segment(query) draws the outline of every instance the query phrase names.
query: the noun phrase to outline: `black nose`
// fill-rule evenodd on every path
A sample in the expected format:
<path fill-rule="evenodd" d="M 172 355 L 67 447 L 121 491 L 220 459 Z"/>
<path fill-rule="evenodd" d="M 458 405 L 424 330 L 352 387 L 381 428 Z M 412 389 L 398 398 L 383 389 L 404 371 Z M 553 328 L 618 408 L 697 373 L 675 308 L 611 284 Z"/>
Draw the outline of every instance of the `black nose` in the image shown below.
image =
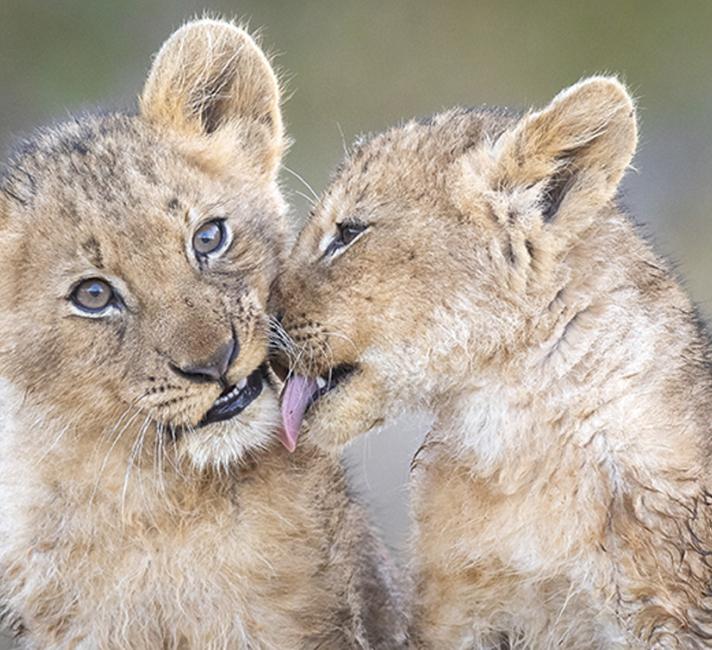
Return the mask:
<path fill-rule="evenodd" d="M 230 340 L 220 345 L 209 359 L 189 365 L 179 366 L 175 364 L 171 364 L 172 369 L 178 374 L 193 381 L 200 382 L 223 382 L 226 374 L 231 364 L 239 352 L 239 343 L 234 335 Z"/>

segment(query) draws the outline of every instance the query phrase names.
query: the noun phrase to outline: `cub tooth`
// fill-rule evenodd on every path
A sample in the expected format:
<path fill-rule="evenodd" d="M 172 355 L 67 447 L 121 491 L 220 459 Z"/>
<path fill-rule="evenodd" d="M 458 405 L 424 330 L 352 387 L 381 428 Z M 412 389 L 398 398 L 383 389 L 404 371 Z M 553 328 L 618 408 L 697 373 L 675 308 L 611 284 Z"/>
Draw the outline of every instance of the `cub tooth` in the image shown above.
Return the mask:
<path fill-rule="evenodd" d="M 323 377 L 319 376 L 316 378 L 316 382 L 317 386 L 320 390 L 326 387 L 327 382 L 326 381 Z"/>
<path fill-rule="evenodd" d="M 244 389 L 247 384 L 247 377 L 245 377 L 238 382 L 235 388 L 239 391 L 243 389 Z"/>

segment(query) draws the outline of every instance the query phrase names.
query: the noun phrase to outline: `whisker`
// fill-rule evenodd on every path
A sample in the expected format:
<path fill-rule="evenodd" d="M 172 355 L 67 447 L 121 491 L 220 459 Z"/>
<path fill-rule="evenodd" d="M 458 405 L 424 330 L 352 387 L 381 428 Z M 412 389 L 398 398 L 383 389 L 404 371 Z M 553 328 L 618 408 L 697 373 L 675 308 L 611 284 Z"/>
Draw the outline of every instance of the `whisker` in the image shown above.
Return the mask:
<path fill-rule="evenodd" d="M 51 452 L 57 445 L 61 440 L 69 429 L 69 426 L 64 426 L 60 431 L 53 441 L 38 460 L 36 461 L 35 465 L 41 465 L 47 457 Z"/>
<path fill-rule="evenodd" d="M 298 190 L 294 190 L 294 193 L 304 199 L 312 209 L 315 207 L 316 203 L 311 197 Z"/>
<path fill-rule="evenodd" d="M 277 319 L 271 319 L 270 324 L 270 336 L 268 346 L 270 350 L 283 352 L 288 358 L 291 366 L 295 356 L 296 345 L 295 343 Z"/>
<path fill-rule="evenodd" d="M 115 435 L 101 463 L 90 499 L 90 504 L 93 503 L 94 498 L 98 489 L 103 473 L 107 465 L 110 456 L 114 449 L 125 432 L 139 416 L 142 412 L 137 407 L 133 414 L 128 419 L 123 427 Z M 132 408 L 136 405 L 133 405 L 128 408 Z"/>
<path fill-rule="evenodd" d="M 166 489 L 163 472 L 163 455 L 164 451 L 163 446 L 163 424 L 159 420 L 156 424 L 156 433 L 154 455 L 154 468 L 156 472 L 158 485 L 161 492 L 166 496 Z"/>
<path fill-rule="evenodd" d="M 296 172 L 285 165 L 283 165 L 282 168 L 292 175 L 304 185 L 307 190 L 311 193 L 314 200 L 318 201 L 319 197 L 318 195 L 308 182 L 300 175 Z"/>
<path fill-rule="evenodd" d="M 333 370 L 335 366 L 335 359 L 332 347 L 328 340 L 329 339 L 324 339 L 324 345 L 329 356 L 329 363 L 328 384 L 332 384 L 331 383 L 333 376 Z"/>
<path fill-rule="evenodd" d="M 140 427 L 128 458 L 127 467 L 124 477 L 124 481 L 122 489 L 121 502 L 121 520 L 125 521 L 125 504 L 129 480 L 132 472 L 134 461 L 138 454 L 142 445 L 146 425 L 150 418 L 147 414 L 141 427 Z"/>
<path fill-rule="evenodd" d="M 328 330 L 323 332 L 327 337 L 332 336 L 330 337 L 338 338 L 347 342 L 352 348 L 353 352 L 358 353 L 358 349 L 356 345 L 351 338 L 341 332 L 336 331 L 332 330 Z"/>
<path fill-rule="evenodd" d="M 185 481 L 186 477 L 182 470 L 180 458 L 179 459 L 178 442 L 179 437 L 174 425 L 168 422 L 167 426 L 167 430 L 170 436 L 170 440 L 173 445 L 172 453 L 168 455 L 168 459 L 173 469 L 180 478 Z"/>
<path fill-rule="evenodd" d="M 336 125 L 338 130 L 340 134 L 344 155 L 348 158 L 350 156 L 350 152 L 347 143 L 343 129 L 341 124 L 337 120 Z"/>
<path fill-rule="evenodd" d="M 138 483 L 141 494 L 142 500 L 146 507 L 146 511 L 150 516 L 154 526 L 157 530 L 159 527 L 158 522 L 155 516 L 155 509 L 151 507 L 151 500 L 147 499 L 144 480 L 143 465 L 141 462 L 141 458 L 143 451 L 146 434 L 154 421 L 148 416 L 141 427 L 139 438 L 139 443 L 137 455 L 138 460 L 137 467 Z M 148 487 L 153 491 L 153 483 Z"/>
<path fill-rule="evenodd" d="M 96 442 L 93 453 L 97 452 L 100 444 L 104 441 L 106 437 L 111 438 L 122 423 L 125 417 L 131 412 L 141 399 L 147 395 L 146 392 L 130 402 L 126 408 L 121 414 L 111 429 L 107 432 L 108 434 L 99 437 Z"/>

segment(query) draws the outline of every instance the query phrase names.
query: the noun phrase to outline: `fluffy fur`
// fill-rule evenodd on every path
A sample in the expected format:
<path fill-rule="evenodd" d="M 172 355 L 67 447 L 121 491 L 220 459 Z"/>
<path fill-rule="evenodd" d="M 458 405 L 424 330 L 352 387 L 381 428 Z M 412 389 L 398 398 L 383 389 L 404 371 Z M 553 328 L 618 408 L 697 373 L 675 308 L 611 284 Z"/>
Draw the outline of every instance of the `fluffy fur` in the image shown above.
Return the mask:
<path fill-rule="evenodd" d="M 313 448 L 291 457 L 276 443 L 277 397 L 273 379 L 244 411 L 227 422 L 198 426 L 223 389 L 221 382 L 188 376 L 180 369 L 206 365 L 225 341 L 236 340 L 239 347 L 224 376 L 225 383 L 232 386 L 264 363 L 268 337 L 267 300 L 283 256 L 286 209 L 275 180 L 284 146 L 277 80 L 262 52 L 245 32 L 229 23 L 207 20 L 188 24 L 173 35 L 158 54 L 141 97 L 139 113 L 87 117 L 43 131 L 20 147 L 0 183 L 0 594 L 5 615 L 26 648 L 181 648 L 394 648 L 403 644 L 404 630 L 387 561 L 360 508 L 349 495 L 341 466 Z M 87 277 L 103 277 L 119 291 L 122 304 L 97 317 L 82 313 L 69 298 L 76 283 Z M 192 248 L 193 233 L 203 222 L 222 217 L 232 239 L 220 256 L 198 260 Z"/>
<path fill-rule="evenodd" d="M 635 104 L 618 80 L 600 77 L 584 80 L 558 95 L 546 108 L 519 116 L 499 111 L 452 110 L 422 122 L 410 122 L 357 145 L 334 178 L 299 237 L 282 284 L 283 325 L 300 351 L 293 359 L 296 373 L 328 376 L 332 368 L 345 363 L 357 369 L 314 405 L 305 419 L 309 438 L 330 451 L 406 407 L 425 407 L 435 414 L 435 424 L 413 464 L 414 531 L 412 565 L 415 582 L 413 624 L 420 648 L 450 648 L 697 648 L 712 647 L 710 445 L 712 397 L 709 344 L 687 296 L 618 206 L 615 193 L 637 145 Z M 348 246 L 331 253 L 342 223 L 358 223 L 368 228 Z"/>

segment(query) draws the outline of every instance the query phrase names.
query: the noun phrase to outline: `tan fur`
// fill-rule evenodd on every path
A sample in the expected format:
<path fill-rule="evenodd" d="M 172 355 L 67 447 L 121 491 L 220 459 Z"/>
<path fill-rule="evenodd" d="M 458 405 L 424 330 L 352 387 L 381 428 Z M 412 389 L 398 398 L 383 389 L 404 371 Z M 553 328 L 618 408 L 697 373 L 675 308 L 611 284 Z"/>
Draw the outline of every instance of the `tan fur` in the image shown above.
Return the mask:
<path fill-rule="evenodd" d="M 313 448 L 290 457 L 276 441 L 277 399 L 274 381 L 242 412 L 230 420 L 199 427 L 200 420 L 224 388 L 217 382 L 194 382 L 174 369 L 206 363 L 224 341 L 236 336 L 240 350 L 226 373 L 229 386 L 264 364 L 268 337 L 267 301 L 283 257 L 286 209 L 275 180 L 284 147 L 277 80 L 264 56 L 247 33 L 227 22 L 206 20 L 188 24 L 173 35 L 159 53 L 142 94 L 140 114 L 89 116 L 42 132 L 20 147 L 0 183 L 0 597 L 7 620 L 21 636 L 22 647 L 43 649 L 392 648 L 404 644 L 404 631 L 387 560 L 361 509 L 349 495 L 341 466 Z M 120 291 L 124 305 L 101 318 L 85 317 L 67 299 L 77 280 L 103 276 Z M 218 217 L 226 218 L 233 241 L 221 257 L 199 263 L 191 248 L 192 234 L 201 222 Z"/>
<path fill-rule="evenodd" d="M 520 117 L 502 112 L 453 110 L 423 122 L 410 122 L 359 144 L 341 167 L 301 233 L 281 285 L 284 329 L 295 339 L 294 369 L 302 374 L 327 376 L 334 365 L 353 364 L 358 370 L 314 405 L 305 419 L 310 439 L 331 450 L 403 409 L 415 406 L 432 410 L 436 423 L 413 464 L 414 536 L 412 566 L 416 587 L 412 623 L 423 648 L 656 648 L 712 648 L 710 445 L 712 390 L 709 343 L 683 290 L 616 204 L 616 189 L 635 149 L 637 134 L 634 105 L 624 87 L 613 78 L 590 78 L 559 94 L 547 108 Z M 370 225 L 368 230 L 337 256 L 324 255 L 340 223 L 351 220 Z"/>

